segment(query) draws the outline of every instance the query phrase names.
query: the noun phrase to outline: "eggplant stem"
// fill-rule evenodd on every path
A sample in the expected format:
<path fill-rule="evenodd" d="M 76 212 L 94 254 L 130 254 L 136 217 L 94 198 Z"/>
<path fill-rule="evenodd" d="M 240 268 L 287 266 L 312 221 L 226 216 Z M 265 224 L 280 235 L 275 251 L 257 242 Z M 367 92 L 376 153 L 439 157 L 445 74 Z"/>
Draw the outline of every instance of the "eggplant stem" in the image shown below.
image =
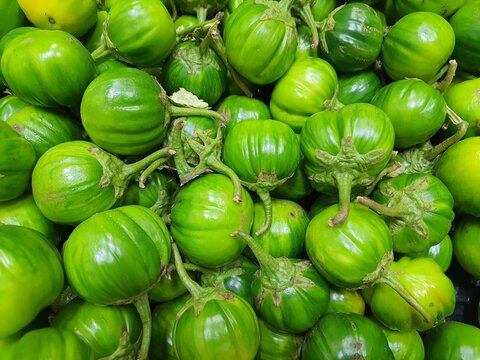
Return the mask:
<path fill-rule="evenodd" d="M 333 217 L 328 220 L 328 225 L 332 227 L 341 224 L 346 221 L 349 213 L 350 205 L 351 189 L 353 178 L 351 174 L 347 173 L 335 174 L 336 185 L 339 191 L 339 203 L 340 209 L 338 213 Z"/>
<path fill-rule="evenodd" d="M 130 164 L 124 166 L 123 171 L 123 176 L 127 177 L 139 172 L 149 167 L 153 163 L 161 159 L 167 160 L 171 156 L 175 154 L 175 150 L 171 147 L 167 147 L 158 150 L 149 155 L 142 159 L 134 163 Z"/>
<path fill-rule="evenodd" d="M 361 196 L 356 197 L 356 202 L 357 202 L 371 209 L 381 215 L 389 217 L 403 217 L 409 213 L 401 210 L 401 209 L 394 206 L 390 207 L 379 203 L 369 198 Z"/>
<path fill-rule="evenodd" d="M 258 236 L 266 232 L 270 227 L 272 223 L 272 209 L 271 198 L 269 192 L 269 191 L 259 189 L 256 191 L 264 205 L 265 215 L 265 217 L 264 224 L 254 234 Z"/>
<path fill-rule="evenodd" d="M 319 36 L 318 31 L 313 14 L 311 8 L 309 4 L 306 4 L 296 9 L 302 19 L 310 29 L 312 33 L 312 38 L 313 36 L 311 47 L 316 49 L 318 47 L 319 43 Z"/>
<path fill-rule="evenodd" d="M 171 105 L 169 109 L 170 114 L 175 117 L 190 116 L 202 116 L 206 117 L 211 118 L 219 122 L 219 124 L 223 123 L 225 120 L 222 115 L 215 111 L 211 110 L 198 108 L 180 107 Z"/>
<path fill-rule="evenodd" d="M 142 323 L 142 336 L 141 343 L 139 351 L 137 355 L 137 360 L 145 360 L 148 358 L 148 354 L 150 345 L 151 335 L 151 330 L 152 320 L 150 306 L 148 298 L 148 293 L 145 293 L 136 300 L 133 303 L 137 310 L 140 316 Z"/>
<path fill-rule="evenodd" d="M 387 273 L 382 276 L 378 281 L 379 283 L 383 283 L 389 286 L 396 292 L 411 306 L 418 312 L 419 312 L 424 319 L 427 323 L 431 323 L 433 320 L 431 315 L 425 309 L 422 304 L 419 303 L 416 298 L 411 295 L 401 282 L 400 282 L 393 276 Z"/>
<path fill-rule="evenodd" d="M 190 294 L 195 298 L 202 292 L 202 287 L 190 278 L 186 270 L 176 243 L 172 241 L 172 248 L 174 256 L 175 268 L 183 284 L 187 289 Z"/>

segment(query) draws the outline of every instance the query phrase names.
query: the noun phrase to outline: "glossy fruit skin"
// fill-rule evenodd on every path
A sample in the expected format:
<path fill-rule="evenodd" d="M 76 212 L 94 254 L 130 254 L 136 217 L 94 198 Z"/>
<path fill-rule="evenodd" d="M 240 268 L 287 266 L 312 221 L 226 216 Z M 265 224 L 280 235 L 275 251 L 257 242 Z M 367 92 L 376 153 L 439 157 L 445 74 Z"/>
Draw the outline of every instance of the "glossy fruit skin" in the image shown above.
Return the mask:
<path fill-rule="evenodd" d="M 405 253 L 427 251 L 430 247 L 439 243 L 448 235 L 455 215 L 453 211 L 453 198 L 448 189 L 438 178 L 430 174 L 422 173 L 402 174 L 396 177 L 384 180 L 378 184 L 377 188 L 372 195 L 373 199 L 383 205 L 403 209 L 400 216 L 387 217 L 385 220 L 389 226 L 393 240 L 393 248 L 395 252 Z"/>
<path fill-rule="evenodd" d="M 406 255 L 412 258 L 423 257 L 427 257 L 432 259 L 439 264 L 443 271 L 446 272 L 450 266 L 453 254 L 453 249 L 452 240 L 448 234 L 441 242 L 436 245 L 431 246 L 429 249 L 423 252 L 411 253 Z"/>
<path fill-rule="evenodd" d="M 433 79 L 442 66 L 446 63 L 454 48 L 455 42 L 455 35 L 451 26 L 444 18 L 439 15 L 428 12 L 414 12 L 403 17 L 391 27 L 383 43 L 382 50 L 382 57 L 383 65 L 388 76 L 394 80 L 399 80 L 405 78 L 418 78 L 427 82 Z"/>
<path fill-rule="evenodd" d="M 302 350 L 302 360 L 312 360 L 323 359 L 327 360 L 364 358 L 393 360 L 394 358 L 388 346 L 387 340 L 380 327 L 371 320 L 363 316 L 356 314 L 328 314 L 322 317 L 318 323 L 307 333 Z"/>
<path fill-rule="evenodd" d="M 365 311 L 365 303 L 359 291 L 345 289 L 336 287 L 337 286 L 330 286 L 330 298 L 327 313 L 356 313 L 354 314 L 364 315 Z"/>
<path fill-rule="evenodd" d="M 28 18 L 37 28 L 49 30 L 61 30 L 69 33 L 78 38 L 86 33 L 97 21 L 96 14 L 97 7 L 95 0 L 83 0 L 79 1 L 71 0 L 49 0 L 39 3 L 33 0 L 19 0 L 18 3 Z"/>
<path fill-rule="evenodd" d="M 230 359 L 246 360 L 253 359 L 258 350 L 260 341 L 260 332 L 257 317 L 251 306 L 245 300 L 226 291 L 221 298 L 213 299 L 205 303 L 200 312 L 196 309 L 192 300 L 188 301 L 185 306 L 177 316 L 173 331 L 173 341 L 175 353 L 180 360 L 196 359 L 200 360 L 221 359 Z"/>
<path fill-rule="evenodd" d="M 12 351 L 11 359 L 26 360 L 36 358 L 41 359 L 62 360 L 66 359 L 77 360 L 95 360 L 94 352 L 74 334 L 66 330 L 61 330 L 53 328 L 43 328 L 31 331 L 24 335 L 15 345 Z"/>
<path fill-rule="evenodd" d="M 460 141 L 452 146 L 443 153 L 439 161 L 436 165 L 435 174 L 447 187 L 451 193 L 454 199 L 454 206 L 459 212 L 469 214 L 475 216 L 480 216 L 480 194 L 476 191 L 480 178 L 480 137 L 472 137 Z M 457 161 L 460 157 L 462 161 Z"/>
<path fill-rule="evenodd" d="M 157 282 L 164 271 L 170 259 L 171 253 L 170 237 L 167 227 L 159 217 L 149 209 L 139 206 L 129 205 L 95 214 L 77 226 L 64 244 L 63 253 L 65 272 L 70 284 L 82 298 L 94 304 L 105 305 L 128 303 L 135 297 L 141 295 Z"/>
<path fill-rule="evenodd" d="M 290 177 L 287 181 L 280 185 L 271 192 L 271 197 L 289 200 L 296 202 L 300 202 L 314 192 L 310 182 L 310 181 L 306 175 L 303 165 L 303 154 L 302 156 L 299 165 L 291 178 Z M 297 138 L 299 141 L 299 137 L 297 133 Z"/>
<path fill-rule="evenodd" d="M 155 171 L 147 178 L 144 189 L 140 187 L 138 181 L 132 181 L 129 185 L 125 192 L 122 205 L 140 205 L 149 208 L 161 216 L 168 214 L 173 203 L 174 198 L 180 187 L 177 181 L 171 173 L 164 171 Z"/>
<path fill-rule="evenodd" d="M 469 123 L 469 128 L 466 133 L 465 137 L 475 136 L 480 134 L 478 130 L 477 124 L 480 118 L 480 94 L 478 90 L 480 87 L 480 79 L 473 79 L 471 80 L 466 80 L 451 86 L 448 89 L 444 94 L 444 97 L 449 107 L 461 118 Z"/>
<path fill-rule="evenodd" d="M 408 148 L 425 142 L 437 132 L 442 126 L 445 121 L 447 104 L 441 93 L 430 85 L 421 80 L 415 79 L 407 79 L 393 82 L 385 86 L 376 93 L 371 102 L 385 112 L 391 120 L 395 130 L 395 148 Z M 403 111 L 397 111 L 400 107 Z"/>
<path fill-rule="evenodd" d="M 94 143 L 110 152 L 122 155 L 137 155 L 146 153 L 158 147 L 167 135 L 165 120 L 167 110 L 165 103 L 158 100 L 163 94 L 161 86 L 147 73 L 137 69 L 129 68 L 120 68 L 108 71 L 100 75 L 88 86 L 83 97 L 81 105 L 81 115 L 83 126 Z"/>
<path fill-rule="evenodd" d="M 322 59 L 313 57 L 307 57 L 296 60 L 283 76 L 275 84 L 270 101 L 270 110 L 274 119 L 284 122 L 291 127 L 295 132 L 300 132 L 307 118 L 312 115 L 325 109 L 324 102 L 331 99 L 334 95 L 338 82 L 337 75 L 333 67 L 326 61 Z"/>
<path fill-rule="evenodd" d="M 275 120 L 252 120 L 238 123 L 229 133 L 224 142 L 223 156 L 225 164 L 233 169 L 242 181 L 249 183 L 256 183 L 264 178 L 271 176 L 273 182 L 280 180 L 290 178 L 298 166 L 300 159 L 300 152 L 299 145 L 294 132 L 290 127 L 283 123 Z"/>
<path fill-rule="evenodd" d="M 388 345 L 394 356 L 395 360 L 409 359 L 414 360 L 424 360 L 425 354 L 424 344 L 420 335 L 416 330 L 412 330 L 407 332 L 402 332 L 389 329 L 379 324 L 388 341 Z"/>
<path fill-rule="evenodd" d="M 96 358 L 105 357 L 113 354 L 119 346 L 123 332 L 127 331 L 127 343 L 133 346 L 139 338 L 141 331 L 141 322 L 138 314 L 136 310 L 132 305 L 100 306 L 89 303 L 84 301 L 79 298 L 76 298 L 61 308 L 52 321 L 52 326 L 57 329 L 62 329 L 72 332 L 93 350 Z M 130 352 L 133 353 L 133 347 Z"/>
<path fill-rule="evenodd" d="M 321 44 L 320 48 L 322 57 L 330 63 L 337 71 L 348 72 L 356 72 L 367 68 L 375 62 L 380 53 L 383 40 L 383 25 L 379 16 L 375 10 L 368 5 L 359 3 L 351 3 L 337 9 L 330 13 L 322 25 L 320 34 Z"/>
<path fill-rule="evenodd" d="M 263 85 L 272 83 L 280 78 L 288 69 L 294 61 L 297 47 L 297 36 L 295 22 L 291 16 L 289 10 L 284 7 L 283 3 L 272 2 L 258 3 L 251 1 L 245 1 L 229 17 L 224 29 L 224 38 L 228 60 L 238 73 L 255 84 Z M 258 53 L 258 49 L 262 49 L 262 53 Z"/>
<path fill-rule="evenodd" d="M 475 279 L 480 279 L 480 265 L 478 261 L 478 257 L 480 253 L 480 222 L 477 218 L 470 216 L 463 216 L 458 222 L 455 228 L 455 231 L 452 238 L 454 255 L 457 260 L 463 269 Z"/>
<path fill-rule="evenodd" d="M 9 31 L 2 37 L 0 33 L 0 61 L 4 51 L 10 42 L 15 39 L 15 38 L 34 30 L 38 30 L 37 29 L 33 27 L 29 27 L 25 26 L 26 27 L 18 27 L 13 29 Z M 0 87 L 3 85 L 1 84 L 6 82 L 5 81 L 3 77 L 1 71 L 1 67 L 0 70 Z M 14 3 L 16 2 L 11 2 Z M 1 29 L 0 32 L 1 34 Z"/>
<path fill-rule="evenodd" d="M 317 21 L 321 21 L 325 19 L 330 12 L 334 10 L 338 3 L 334 0 L 318 0 L 313 3 L 312 8 L 312 12 L 315 20 Z"/>
<path fill-rule="evenodd" d="M 339 80 L 338 84 L 339 86 L 337 98 L 342 104 L 346 105 L 354 103 L 369 103 L 377 92 L 383 87 L 380 79 L 376 73 L 372 71 L 365 70 L 357 73 L 339 75 Z"/>
<path fill-rule="evenodd" d="M 186 293 L 187 293 L 187 289 L 182 282 L 177 272 L 172 265 L 167 267 L 166 272 L 156 284 L 149 290 L 148 294 L 149 302 L 153 304 L 154 303 L 162 303 L 171 301 L 178 298 Z M 190 274 L 190 276 L 194 277 L 194 273 Z"/>
<path fill-rule="evenodd" d="M 108 36 L 110 40 L 115 46 L 115 51 L 120 55 L 122 59 L 139 67 L 153 67 L 161 65 L 171 52 L 175 44 L 175 30 L 174 23 L 168 11 L 161 1 L 149 0 L 136 0 L 132 1 L 120 1 L 113 4 L 109 11 Z"/>
<path fill-rule="evenodd" d="M 328 225 L 328 219 L 338 211 L 338 205 L 332 205 L 315 216 L 310 222 L 307 229 L 305 243 L 307 254 L 315 267 L 324 278 L 336 286 L 346 288 L 354 288 L 362 285 L 365 277 L 376 270 L 379 264 L 392 250 L 392 239 L 388 228 L 384 221 L 373 211 L 357 203 L 352 203 L 349 215 L 345 222 L 332 227 Z M 333 263 L 331 259 L 337 259 Z"/>
<path fill-rule="evenodd" d="M 2 15 L 3 20 L 0 26 L 0 39 L 6 34 L 13 29 L 17 28 L 25 24 L 27 20 L 17 1 L 2 0 L 0 3 L 0 8 Z"/>
<path fill-rule="evenodd" d="M 53 303 L 62 291 L 64 283 L 64 275 L 61 256 L 52 243 L 42 234 L 34 230 L 25 227 L 13 225 L 1 225 L 0 230 L 0 250 L 2 257 L 0 264 L 0 294 L 0 314 L 3 320 L 0 325 L 0 339 L 14 334 L 30 323 L 44 308 Z"/>
<path fill-rule="evenodd" d="M 6 122 L 13 128 L 24 138 L 32 144 L 36 153 L 37 159 L 49 149 L 58 144 L 69 141 L 80 140 L 84 139 L 84 133 L 80 124 L 68 113 L 57 110 L 42 108 L 34 106 L 28 106 L 13 114 Z"/>
<path fill-rule="evenodd" d="M 428 335 L 425 341 L 425 360 L 444 359 L 458 360 L 465 359 L 476 359 L 480 357 L 480 329 L 471 325 L 454 321 L 449 321 L 431 330 Z"/>
<path fill-rule="evenodd" d="M 6 121 L 13 115 L 25 107 L 29 106 L 29 104 L 18 97 L 14 95 L 8 95 L 0 99 L 0 121 Z"/>
<path fill-rule="evenodd" d="M 304 159 L 305 172 L 309 177 L 316 174 L 321 174 L 322 178 L 318 180 L 315 179 L 311 181 L 313 188 L 319 192 L 335 196 L 338 192 L 336 180 L 332 178 L 331 173 L 339 169 L 338 165 L 330 165 L 327 169 L 317 157 L 317 152 L 321 150 L 333 156 L 340 157 L 338 161 L 344 161 L 340 151 L 346 146 L 342 143 L 350 137 L 356 150 L 361 156 L 372 151 L 383 150 L 382 156 L 365 168 L 358 168 L 356 162 L 349 161 L 353 166 L 347 165 L 354 179 L 352 181 L 353 193 L 364 187 L 359 184 L 365 176 L 376 176 L 387 164 L 391 156 L 394 140 L 394 129 L 387 115 L 380 108 L 364 103 L 346 105 L 346 106 L 337 111 L 324 111 L 313 115 L 307 119 L 300 136 L 300 144 Z"/>
<path fill-rule="evenodd" d="M 430 329 L 443 322 L 445 318 L 453 313 L 455 306 L 455 290 L 453 284 L 434 260 L 427 258 L 411 259 L 407 257 L 403 257 L 390 265 L 390 271 L 395 277 L 431 316 L 432 320 L 428 322 L 389 286 L 385 284 L 377 284 L 372 287 L 363 290 L 364 300 L 369 304 L 373 314 L 383 325 L 393 330 L 408 331 L 415 329 L 421 331 Z"/>
<path fill-rule="evenodd" d="M 25 194 L 15 199 L 8 201 L 0 202 L 0 225 L 15 225 L 27 227 L 37 231 L 41 233 L 55 245 L 58 245 L 60 241 L 60 230 L 58 226 L 43 215 L 34 201 L 32 194 L 25 193 Z"/>
<path fill-rule="evenodd" d="M 62 224 L 78 224 L 98 212 L 110 209 L 116 201 L 114 187 L 110 186 L 102 188 L 99 184 L 104 172 L 102 166 L 95 156 L 90 152 L 92 148 L 97 148 L 94 144 L 83 141 L 73 141 L 57 145 L 50 149 L 41 156 L 36 165 L 32 174 L 32 193 L 35 201 L 41 212 L 50 220 Z"/>
<path fill-rule="evenodd" d="M 228 290 L 247 301 L 252 307 L 254 302 L 251 284 L 254 278 L 254 274 L 258 269 L 258 265 L 253 262 L 241 254 L 237 259 L 218 269 L 212 273 L 206 273 L 201 275 L 201 280 L 202 286 L 211 286 L 222 289 Z"/>
<path fill-rule="evenodd" d="M 233 185 L 228 177 L 218 174 L 207 174 L 190 182 L 181 188 L 176 197 L 171 212 L 171 233 L 181 252 L 193 262 L 199 265 L 213 268 L 222 266 L 237 258 L 247 245 L 243 240 L 230 236 L 233 232 L 240 229 L 249 234 L 253 221 L 253 202 L 246 189 L 242 193 L 242 203 L 237 203 L 232 200 Z"/>
<path fill-rule="evenodd" d="M 91 52 L 95 50 L 101 45 L 104 40 L 103 32 L 104 22 L 108 17 L 108 13 L 103 10 L 96 12 L 96 19 L 97 17 L 96 23 L 85 35 L 80 38 L 80 40 L 85 47 Z"/>
<path fill-rule="evenodd" d="M 175 354 L 175 351 L 173 345 L 173 330 L 177 314 L 185 304 L 189 297 L 186 295 L 165 303 L 157 305 L 152 311 L 152 336 L 150 345 L 149 356 L 152 360 L 178 360 Z"/>
<path fill-rule="evenodd" d="M 279 199 L 272 199 L 272 224 L 266 232 L 260 235 L 254 234 L 263 225 L 265 218 L 265 211 L 263 203 L 258 201 L 254 203 L 254 220 L 251 233 L 253 238 L 273 257 L 279 257 L 284 256 L 290 258 L 300 258 L 304 250 L 305 233 L 309 222 L 309 218 L 307 212 L 298 204 L 289 200 Z"/>
<path fill-rule="evenodd" d="M 301 273 L 302 279 L 310 282 L 309 286 L 301 286 L 304 284 L 296 284 L 294 279 L 290 283 L 283 286 L 273 287 L 274 283 L 266 276 L 262 274 L 262 266 L 256 274 L 251 286 L 254 297 L 254 304 L 256 310 L 266 322 L 274 328 L 282 332 L 294 334 L 300 334 L 305 332 L 313 326 L 327 310 L 329 299 L 329 288 L 327 283 L 310 262 L 302 259 L 289 259 L 290 263 L 297 264 L 304 263 Z"/>
<path fill-rule="evenodd" d="M 254 360 L 295 360 L 300 359 L 303 340 L 302 336 L 280 332 L 271 328 L 265 321 L 260 318 L 259 322 L 261 338 L 259 350 Z"/>
<path fill-rule="evenodd" d="M 241 95 L 230 95 L 222 100 L 217 107 L 217 112 L 221 114 L 225 119 L 227 123 L 223 131 L 224 136 L 228 135 L 231 129 L 238 123 L 245 120 L 264 119 L 271 119 L 270 111 L 267 105 L 262 101 L 255 98 L 251 98 Z"/>
<path fill-rule="evenodd" d="M 297 26 L 297 34 L 298 36 L 297 49 L 295 57 L 296 60 L 302 58 L 311 56 L 312 57 L 318 57 L 318 47 L 312 49 L 312 45 L 313 39 L 312 32 L 307 26 L 302 24 L 302 25 Z"/>
<path fill-rule="evenodd" d="M 480 26 L 477 20 L 480 15 L 480 4 L 476 1 L 471 1 L 465 3 L 449 20 L 455 34 L 455 47 L 453 52 L 453 56 L 457 61 L 460 68 L 475 74 L 480 74 L 480 68 L 479 64 L 480 58 L 479 53 L 480 49 L 479 45 L 480 37 Z"/>
<path fill-rule="evenodd" d="M 63 106 L 68 107 L 75 107 L 79 105 L 83 94 L 86 88 L 96 75 L 95 64 L 90 54 L 77 39 L 67 32 L 56 30 L 35 30 L 13 39 L 2 55 L 1 62 L 2 73 L 8 85 L 17 96 L 34 105 L 49 107 Z"/>
<path fill-rule="evenodd" d="M 4 122 L 0 122 L 0 201 L 6 201 L 14 199 L 23 194 L 30 184 L 30 179 L 36 160 L 35 151 L 32 145 L 15 132 L 9 125 Z"/>
<path fill-rule="evenodd" d="M 395 11 L 401 16 L 414 12 L 424 11 L 431 12 L 438 14 L 445 18 L 449 18 L 452 14 L 456 13 L 459 8 L 467 1 L 465 0 L 449 0 L 431 1 L 409 0 L 394 0 Z"/>
<path fill-rule="evenodd" d="M 171 94 L 183 88 L 191 92 L 212 106 L 218 101 L 226 89 L 227 81 L 227 71 L 224 64 L 215 52 L 210 48 L 202 49 L 199 42 L 191 40 L 179 44 L 175 47 L 163 69 L 165 90 Z"/>

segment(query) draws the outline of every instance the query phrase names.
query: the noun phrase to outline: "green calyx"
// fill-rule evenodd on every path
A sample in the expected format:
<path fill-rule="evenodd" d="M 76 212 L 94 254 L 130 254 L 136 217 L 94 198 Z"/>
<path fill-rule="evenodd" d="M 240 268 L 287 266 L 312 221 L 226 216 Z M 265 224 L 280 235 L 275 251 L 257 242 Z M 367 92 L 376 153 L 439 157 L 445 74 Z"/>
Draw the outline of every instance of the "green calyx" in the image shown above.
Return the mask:
<path fill-rule="evenodd" d="M 217 300 L 225 301 L 234 300 L 236 295 L 228 291 L 213 287 L 203 287 L 201 286 L 190 278 L 186 270 L 179 251 L 175 243 L 172 243 L 172 247 L 175 263 L 175 267 L 180 279 L 189 292 L 191 297 L 180 310 L 177 315 L 177 320 L 179 320 L 183 314 L 191 308 L 194 309 L 195 316 L 199 317 L 206 303 Z"/>
<path fill-rule="evenodd" d="M 365 188 L 371 185 L 377 180 L 377 176 L 369 175 L 369 169 L 384 160 L 388 155 L 385 150 L 381 149 L 373 150 L 364 154 L 360 154 L 356 149 L 353 138 L 347 135 L 342 141 L 339 153 L 334 155 L 319 149 L 316 150 L 316 157 L 322 169 L 319 173 L 311 175 L 309 179 L 317 183 L 330 185 L 339 189 L 339 200 L 340 210 L 338 214 L 329 221 L 329 225 L 332 226 L 343 223 L 348 216 L 352 187 L 358 186 Z"/>
<path fill-rule="evenodd" d="M 261 17 L 261 21 L 267 21 L 271 20 L 283 22 L 287 27 L 295 28 L 296 26 L 294 18 L 291 15 L 291 9 L 295 0 L 282 0 L 278 1 L 264 0 L 256 0 L 255 3 L 258 4 L 263 4 L 267 6 Z"/>
<path fill-rule="evenodd" d="M 234 191 L 233 200 L 236 202 L 242 202 L 242 186 L 240 180 L 233 170 L 228 167 L 220 160 L 221 158 L 223 144 L 221 126 L 218 127 L 216 137 L 212 138 L 209 132 L 196 129 L 196 137 L 185 139 L 188 145 L 198 157 L 198 163 L 193 167 L 189 165 L 184 153 L 184 142 L 181 135 L 185 123 L 184 119 L 179 119 L 175 121 L 172 132 L 172 145 L 176 152 L 174 159 L 181 184 L 183 185 L 204 173 L 215 171 L 229 177 L 234 185 Z"/>
<path fill-rule="evenodd" d="M 122 327 L 121 338 L 118 346 L 114 353 L 106 357 L 103 357 L 97 360 L 136 360 L 137 345 L 131 344 L 128 331 L 126 327 Z"/>
<path fill-rule="evenodd" d="M 115 190 L 115 198 L 120 199 L 125 191 L 132 176 L 137 173 L 147 168 L 149 172 L 152 171 L 150 165 L 154 163 L 159 166 L 168 160 L 175 152 L 173 148 L 167 148 L 161 149 L 134 163 L 130 164 L 126 164 L 116 157 L 95 146 L 91 146 L 88 150 L 92 155 L 94 155 L 103 168 L 103 175 L 100 181 L 99 186 L 102 188 L 113 186 Z"/>
<path fill-rule="evenodd" d="M 357 201 L 363 205 L 367 206 L 381 215 L 392 218 L 389 221 L 389 226 L 393 237 L 398 236 L 400 232 L 407 228 L 413 229 L 417 233 L 420 238 L 425 240 L 429 238 L 429 229 L 424 219 L 425 213 L 435 212 L 436 208 L 431 198 L 424 195 L 429 187 L 430 179 L 427 175 L 414 181 L 409 185 L 399 190 L 393 188 L 391 181 L 387 181 L 385 189 L 381 189 L 381 194 L 389 199 L 386 204 L 380 204 L 370 199 L 363 197 L 357 197 Z"/>
<path fill-rule="evenodd" d="M 199 69 L 212 68 L 218 71 L 222 71 L 220 64 L 216 61 L 214 52 L 210 49 L 209 44 L 210 38 L 208 36 L 199 42 L 193 40 L 182 44 L 181 46 L 177 46 L 170 57 L 183 64 L 188 71 L 189 74 L 196 74 Z"/>
<path fill-rule="evenodd" d="M 432 173 L 439 159 L 441 154 L 454 144 L 461 140 L 465 135 L 468 129 L 469 124 L 458 116 L 450 107 L 447 107 L 448 120 L 445 126 L 449 123 L 453 124 L 458 129 L 455 133 L 440 143 L 434 146 L 428 141 L 420 147 L 408 150 L 400 154 L 402 166 L 396 173 L 398 174 L 403 173 L 409 174 L 418 173 Z"/>
<path fill-rule="evenodd" d="M 365 277 L 362 281 L 362 285 L 350 290 L 357 290 L 361 289 L 368 288 L 379 282 L 382 277 L 388 272 L 390 266 L 393 261 L 393 252 L 391 251 L 386 253 L 385 253 L 375 270 L 367 275 Z"/>
<path fill-rule="evenodd" d="M 319 41 L 322 49 L 327 55 L 329 52 L 328 44 L 326 40 L 326 36 L 327 32 L 335 30 L 336 24 L 334 17 L 338 11 L 342 9 L 345 5 L 341 5 L 333 10 L 333 11 L 329 13 L 327 17 L 319 23 L 318 27 L 320 31 L 319 34 Z"/>
<path fill-rule="evenodd" d="M 260 269 L 255 273 L 255 277 L 260 279 L 262 286 L 259 294 L 256 294 L 255 299 L 256 304 L 260 305 L 266 297 L 272 297 L 275 306 L 280 308 L 282 301 L 282 292 L 289 288 L 311 288 L 316 286 L 312 281 L 302 275 L 312 264 L 307 260 L 296 263 L 285 257 L 275 258 L 269 254 L 251 237 L 243 232 L 237 231 L 231 236 L 239 236 L 245 240 L 260 264 Z"/>
<path fill-rule="evenodd" d="M 302 20 L 303 20 L 310 30 L 312 34 L 312 41 L 311 48 L 317 48 L 319 43 L 319 36 L 316 22 L 313 15 L 312 10 L 312 0 L 296 0 L 293 8 L 298 14 Z"/>

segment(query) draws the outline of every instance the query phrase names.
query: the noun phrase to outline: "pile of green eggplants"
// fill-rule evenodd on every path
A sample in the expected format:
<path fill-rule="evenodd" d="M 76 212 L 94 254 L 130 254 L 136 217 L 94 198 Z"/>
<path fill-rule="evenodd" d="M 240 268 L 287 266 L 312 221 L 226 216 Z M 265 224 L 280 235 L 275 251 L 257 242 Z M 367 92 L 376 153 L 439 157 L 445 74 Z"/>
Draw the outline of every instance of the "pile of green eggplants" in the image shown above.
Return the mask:
<path fill-rule="evenodd" d="M 99 0 L 0 0 L 0 360 L 135 360 L 405 359 L 420 360 L 480 360 L 480 0 Z M 466 301 L 460 292 L 470 288 Z"/>

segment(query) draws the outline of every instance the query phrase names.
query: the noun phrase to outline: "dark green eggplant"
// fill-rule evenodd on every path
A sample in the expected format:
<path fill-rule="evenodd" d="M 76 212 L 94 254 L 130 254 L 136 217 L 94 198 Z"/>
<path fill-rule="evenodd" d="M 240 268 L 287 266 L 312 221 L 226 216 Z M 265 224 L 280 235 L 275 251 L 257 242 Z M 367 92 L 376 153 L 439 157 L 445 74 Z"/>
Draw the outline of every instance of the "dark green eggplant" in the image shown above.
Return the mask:
<path fill-rule="evenodd" d="M 373 71 L 366 70 L 356 73 L 348 74 L 343 74 L 339 76 L 339 85 L 337 97 L 338 101 L 345 105 L 356 103 L 369 103 L 377 92 L 382 88 L 382 83 L 378 75 Z"/>
<path fill-rule="evenodd" d="M 259 319 L 260 331 L 261 338 L 259 350 L 254 360 L 296 360 L 300 359 L 303 341 L 303 337 L 299 335 L 284 333 L 271 328 L 263 319 Z"/>
<path fill-rule="evenodd" d="M 406 254 L 406 256 L 413 258 L 424 257 L 430 258 L 434 260 L 442 268 L 443 272 L 446 272 L 450 266 L 453 254 L 453 247 L 452 240 L 448 234 L 441 242 L 437 244 L 432 246 L 428 249 L 426 251 Z"/>
<path fill-rule="evenodd" d="M 326 282 L 315 269 L 310 261 L 299 259 L 290 259 L 285 257 L 275 258 L 267 253 L 253 238 L 243 232 L 236 232 L 232 234 L 245 240 L 260 264 L 260 269 L 255 273 L 255 277 L 252 283 L 252 293 L 256 310 L 269 325 L 280 331 L 290 333 L 302 333 L 310 329 L 327 310 L 329 298 L 329 288 Z"/>

